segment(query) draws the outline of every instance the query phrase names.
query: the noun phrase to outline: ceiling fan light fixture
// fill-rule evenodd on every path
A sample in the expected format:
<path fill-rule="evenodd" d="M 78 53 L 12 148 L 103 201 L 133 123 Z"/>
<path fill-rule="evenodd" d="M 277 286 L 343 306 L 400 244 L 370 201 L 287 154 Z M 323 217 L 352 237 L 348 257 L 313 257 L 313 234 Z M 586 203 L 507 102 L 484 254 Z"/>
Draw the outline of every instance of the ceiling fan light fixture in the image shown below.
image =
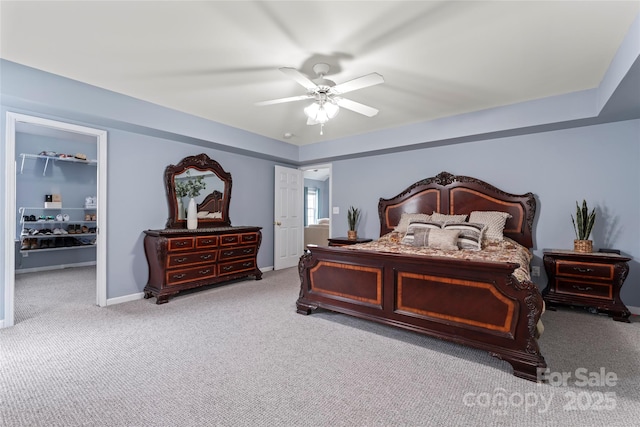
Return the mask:
<path fill-rule="evenodd" d="M 331 102 L 327 102 L 317 101 L 304 108 L 304 112 L 307 117 L 311 120 L 317 123 L 324 124 L 337 115 L 339 111 L 339 107 L 335 104 Z"/>

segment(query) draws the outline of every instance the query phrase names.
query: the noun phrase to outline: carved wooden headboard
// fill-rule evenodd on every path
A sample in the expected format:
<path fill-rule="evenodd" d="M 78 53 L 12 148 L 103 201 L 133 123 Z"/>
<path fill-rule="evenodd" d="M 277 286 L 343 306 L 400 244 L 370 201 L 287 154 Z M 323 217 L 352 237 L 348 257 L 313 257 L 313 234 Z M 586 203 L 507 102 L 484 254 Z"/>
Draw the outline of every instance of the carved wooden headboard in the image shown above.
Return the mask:
<path fill-rule="evenodd" d="M 423 213 L 430 214 L 434 212 L 445 214 L 469 214 L 473 211 L 502 211 L 511 214 L 505 225 L 504 235 L 518 242 L 529 249 L 533 247 L 532 227 L 536 211 L 536 200 L 532 193 L 517 195 L 505 192 L 481 180 L 470 177 L 453 175 L 447 172 L 442 172 L 434 177 L 424 179 L 413 184 L 396 196 L 389 199 L 380 198 L 378 208 L 381 227 L 380 236 L 391 232 L 400 220 L 402 213 Z"/>

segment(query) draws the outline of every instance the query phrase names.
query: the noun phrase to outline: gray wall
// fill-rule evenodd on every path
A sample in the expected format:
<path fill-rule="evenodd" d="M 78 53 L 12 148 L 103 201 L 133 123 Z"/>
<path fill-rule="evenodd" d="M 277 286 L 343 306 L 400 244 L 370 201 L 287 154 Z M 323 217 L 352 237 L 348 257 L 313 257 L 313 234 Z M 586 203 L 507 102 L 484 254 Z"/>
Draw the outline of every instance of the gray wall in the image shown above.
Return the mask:
<path fill-rule="evenodd" d="M 357 234 L 365 237 L 379 237 L 378 199 L 393 197 L 418 180 L 433 176 L 442 171 L 479 178 L 510 193 L 535 193 L 538 205 L 535 226 L 534 265 L 540 265 L 544 275 L 535 281 L 541 289 L 547 284 L 542 265 L 542 251 L 546 248 L 572 249 L 575 236 L 570 217 L 575 211 L 575 202 L 585 199 L 596 208 L 598 215 L 592 235 L 595 247 L 616 248 L 634 259 L 630 263 L 630 272 L 620 296 L 628 306 L 640 307 L 640 226 L 640 119 L 621 122 L 468 143 L 334 162 L 332 171 L 333 185 L 333 205 L 340 207 L 340 215 L 332 215 L 332 235 L 345 235 L 347 229 L 346 210 L 350 205 L 360 206 L 365 213 Z"/>

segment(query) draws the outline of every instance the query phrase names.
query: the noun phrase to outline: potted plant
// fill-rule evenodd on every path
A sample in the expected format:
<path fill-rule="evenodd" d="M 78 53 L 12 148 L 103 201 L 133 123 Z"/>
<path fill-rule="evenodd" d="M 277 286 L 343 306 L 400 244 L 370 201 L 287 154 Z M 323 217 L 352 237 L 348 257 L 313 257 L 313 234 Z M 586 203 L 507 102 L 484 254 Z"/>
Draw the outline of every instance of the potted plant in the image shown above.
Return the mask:
<path fill-rule="evenodd" d="M 361 209 L 350 206 L 347 213 L 348 229 L 348 240 L 357 240 L 357 226 L 359 221 L 361 217 Z"/>
<path fill-rule="evenodd" d="M 572 221 L 576 237 L 574 241 L 574 252 L 590 253 L 593 249 L 592 241 L 588 240 L 594 225 L 596 217 L 595 207 L 589 214 L 586 200 L 583 200 L 581 207 L 576 200 L 576 217 L 571 216 Z"/>

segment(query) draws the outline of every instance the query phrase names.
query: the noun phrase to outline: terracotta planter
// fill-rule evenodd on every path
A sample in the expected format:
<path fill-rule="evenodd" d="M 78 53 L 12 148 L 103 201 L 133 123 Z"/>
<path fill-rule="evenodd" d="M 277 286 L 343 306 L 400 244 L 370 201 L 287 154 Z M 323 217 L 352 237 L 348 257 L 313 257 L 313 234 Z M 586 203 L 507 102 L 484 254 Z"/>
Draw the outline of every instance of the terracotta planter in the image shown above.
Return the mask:
<path fill-rule="evenodd" d="M 356 240 L 357 238 L 357 231 L 354 231 L 350 230 L 347 232 L 347 236 L 349 240 Z"/>
<path fill-rule="evenodd" d="M 576 252 L 585 253 L 589 253 L 593 252 L 593 242 L 590 240 L 574 240 L 574 251 Z"/>

